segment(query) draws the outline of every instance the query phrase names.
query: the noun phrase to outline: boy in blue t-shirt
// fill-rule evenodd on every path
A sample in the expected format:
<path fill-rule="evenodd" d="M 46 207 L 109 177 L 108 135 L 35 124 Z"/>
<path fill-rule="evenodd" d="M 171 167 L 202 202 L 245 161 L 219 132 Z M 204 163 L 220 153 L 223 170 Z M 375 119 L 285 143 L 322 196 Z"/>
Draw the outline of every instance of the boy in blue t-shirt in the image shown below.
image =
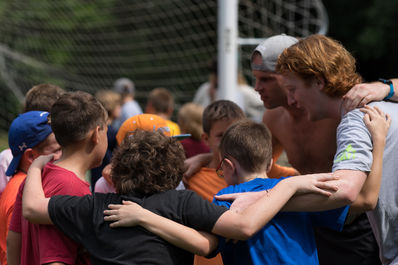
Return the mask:
<path fill-rule="evenodd" d="M 347 215 L 349 206 L 333 210 L 320 212 L 280 212 L 272 219 L 256 234 L 248 240 L 235 243 L 230 241 L 226 242 L 223 238 L 219 238 L 219 250 L 221 251 L 224 264 L 228 265 L 235 264 L 318 264 L 318 259 L 313 228 L 315 226 L 321 226 L 336 230 L 341 230 Z M 231 126 L 225 133 L 220 144 L 221 160 L 218 171 L 220 177 L 224 177 L 226 181 L 230 186 L 220 191 L 217 195 L 245 192 L 270 190 L 284 178 L 276 179 L 269 179 L 266 175 L 272 163 L 271 133 L 263 124 L 259 124 L 249 121 L 243 121 Z M 230 208 L 232 202 L 213 199 L 215 204 Z"/>
<path fill-rule="evenodd" d="M 339 231 L 343 228 L 349 207 L 345 206 L 337 209 L 319 212 L 281 212 L 274 216 L 261 230 L 248 240 L 236 243 L 228 242 L 221 238 L 219 242 L 219 247 L 225 265 L 244 264 L 319 264 L 314 235 L 313 227 L 325 227 Z M 263 125 L 248 121 L 243 121 L 233 125 L 225 132 L 220 144 L 220 152 L 222 159 L 219 166 L 218 172 L 220 176 L 224 177 L 227 183 L 232 185 L 220 191 L 217 195 L 245 192 L 260 191 L 271 189 L 284 178 L 278 179 L 269 179 L 266 174 L 272 163 L 271 136 L 267 128 Z M 363 111 L 368 114 L 365 122 L 372 135 L 374 143 L 374 165 L 365 185 L 374 185 L 377 178 L 380 184 L 380 168 L 388 125 L 390 121 L 385 119 L 383 113 L 367 107 Z M 214 199 L 215 204 L 231 208 L 231 202 Z M 376 127 L 369 122 L 371 119 L 375 123 L 380 121 L 380 126 Z"/>

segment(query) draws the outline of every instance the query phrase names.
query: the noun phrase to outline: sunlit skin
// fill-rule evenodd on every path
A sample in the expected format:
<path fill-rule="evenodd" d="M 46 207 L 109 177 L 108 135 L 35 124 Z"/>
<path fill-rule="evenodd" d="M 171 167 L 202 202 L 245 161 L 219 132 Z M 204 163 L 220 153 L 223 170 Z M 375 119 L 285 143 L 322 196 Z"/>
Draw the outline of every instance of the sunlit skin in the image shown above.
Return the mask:
<path fill-rule="evenodd" d="M 282 75 L 282 84 L 285 88 L 288 94 L 288 104 L 291 106 L 296 106 L 303 109 L 307 114 L 308 120 L 315 121 L 327 118 L 331 118 L 340 119 L 341 111 L 342 98 L 331 98 L 321 90 L 324 88 L 324 80 L 321 78 L 315 77 L 310 80 L 305 81 L 296 74 L 288 72 Z"/>
<path fill-rule="evenodd" d="M 331 170 L 332 163 L 336 148 L 336 128 L 339 123 L 339 119 L 326 119 L 314 122 L 309 120 L 307 112 L 293 101 L 288 99 L 288 94 L 283 84 L 284 80 L 282 75 L 276 73 L 253 70 L 253 75 L 256 79 L 256 84 L 255 89 L 260 95 L 264 105 L 267 109 L 264 115 L 263 120 L 272 133 L 272 144 L 274 161 L 276 161 L 284 149 L 288 158 L 289 163 L 302 174 L 322 172 L 326 172 Z M 255 64 L 261 64 L 261 57 L 255 55 L 252 62 Z M 270 177 L 278 177 L 271 174 Z"/>
<path fill-rule="evenodd" d="M 210 163 L 205 167 L 212 168 L 216 168 L 218 165 L 220 161 L 219 156 L 219 147 L 221 139 L 224 133 L 228 128 L 230 126 L 234 123 L 238 121 L 239 120 L 219 120 L 212 123 L 211 129 L 209 134 L 204 133 L 202 137 L 206 142 L 213 153 L 212 159 Z"/>
<path fill-rule="evenodd" d="M 255 89 L 260 95 L 264 105 L 268 109 L 273 109 L 280 106 L 284 106 L 287 107 L 286 94 L 283 90 L 280 84 L 281 80 L 281 76 L 273 72 L 266 72 L 257 70 L 253 70 L 252 73 L 255 78 Z M 253 64 L 260 64 L 262 63 L 260 54 L 253 57 Z"/>
<path fill-rule="evenodd" d="M 107 126 L 103 126 L 103 128 L 99 130 L 99 134 L 98 145 L 96 146 L 97 150 L 98 158 L 97 165 L 95 166 L 100 166 L 102 163 L 103 158 L 106 152 L 108 146 L 107 131 L 108 130 Z"/>
<path fill-rule="evenodd" d="M 54 154 L 54 160 L 55 160 L 59 159 L 62 153 L 61 148 L 61 147 L 56 140 L 55 137 L 54 133 L 51 133 L 46 140 L 47 140 L 47 144 L 46 146 L 42 148 L 41 153 L 38 155 L 45 155 Z"/>

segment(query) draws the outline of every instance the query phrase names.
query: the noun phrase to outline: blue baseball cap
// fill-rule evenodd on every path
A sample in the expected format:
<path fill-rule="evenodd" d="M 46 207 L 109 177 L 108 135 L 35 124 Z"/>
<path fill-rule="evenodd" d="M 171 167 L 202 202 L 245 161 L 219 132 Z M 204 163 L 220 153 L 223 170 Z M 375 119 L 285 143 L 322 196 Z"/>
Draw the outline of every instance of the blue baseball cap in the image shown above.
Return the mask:
<path fill-rule="evenodd" d="M 9 129 L 8 138 L 9 146 L 12 152 L 13 158 L 6 172 L 6 176 L 11 176 L 15 174 L 22 156 L 26 149 L 34 147 L 46 139 L 52 132 L 52 130 L 47 118 L 49 114 L 48 112 L 40 111 L 30 111 L 19 115 L 16 119 L 14 119 Z"/>

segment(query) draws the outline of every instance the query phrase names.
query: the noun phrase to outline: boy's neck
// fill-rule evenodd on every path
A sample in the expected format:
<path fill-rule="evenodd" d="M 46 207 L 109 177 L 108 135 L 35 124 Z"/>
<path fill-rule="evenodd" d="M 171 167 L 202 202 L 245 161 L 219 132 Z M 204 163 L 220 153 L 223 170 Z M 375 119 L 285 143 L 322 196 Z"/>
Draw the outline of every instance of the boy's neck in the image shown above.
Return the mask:
<path fill-rule="evenodd" d="M 243 182 L 241 183 L 245 182 L 248 182 L 254 179 L 259 178 L 268 178 L 267 173 L 268 172 L 262 172 L 258 173 L 246 173 L 245 175 L 241 174 L 240 178 Z"/>
<path fill-rule="evenodd" d="M 62 155 L 60 159 L 55 162 L 56 165 L 63 168 L 73 172 L 78 176 L 81 180 L 86 181 L 86 172 L 91 169 L 92 159 L 89 153 L 85 153 L 85 148 L 82 148 L 83 145 L 79 147 L 74 146 L 76 147 L 70 146 L 66 148 L 62 148 Z"/>
<path fill-rule="evenodd" d="M 210 162 L 204 167 L 216 169 L 218 166 L 220 162 L 219 156 L 214 154 L 213 155 L 213 156 Z"/>

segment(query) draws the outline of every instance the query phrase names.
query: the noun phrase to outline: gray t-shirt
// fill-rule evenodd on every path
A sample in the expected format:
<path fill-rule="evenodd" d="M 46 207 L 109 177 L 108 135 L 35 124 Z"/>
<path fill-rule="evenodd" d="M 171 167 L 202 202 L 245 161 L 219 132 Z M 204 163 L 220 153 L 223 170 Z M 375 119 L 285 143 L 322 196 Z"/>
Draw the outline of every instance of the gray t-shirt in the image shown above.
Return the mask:
<path fill-rule="evenodd" d="M 374 233 L 380 248 L 380 257 L 383 264 L 398 264 L 398 103 L 384 102 L 376 102 L 369 105 L 378 107 L 391 116 L 392 120 L 386 141 L 386 143 L 383 160 L 383 168 L 382 181 L 379 195 L 379 199 L 375 210 L 367 213 Z M 357 109 L 346 114 L 342 119 L 337 131 L 337 151 L 334 158 L 333 171 L 346 169 L 366 172 L 370 171 L 372 163 L 372 145 L 371 136 L 363 121 L 363 114 Z"/>

